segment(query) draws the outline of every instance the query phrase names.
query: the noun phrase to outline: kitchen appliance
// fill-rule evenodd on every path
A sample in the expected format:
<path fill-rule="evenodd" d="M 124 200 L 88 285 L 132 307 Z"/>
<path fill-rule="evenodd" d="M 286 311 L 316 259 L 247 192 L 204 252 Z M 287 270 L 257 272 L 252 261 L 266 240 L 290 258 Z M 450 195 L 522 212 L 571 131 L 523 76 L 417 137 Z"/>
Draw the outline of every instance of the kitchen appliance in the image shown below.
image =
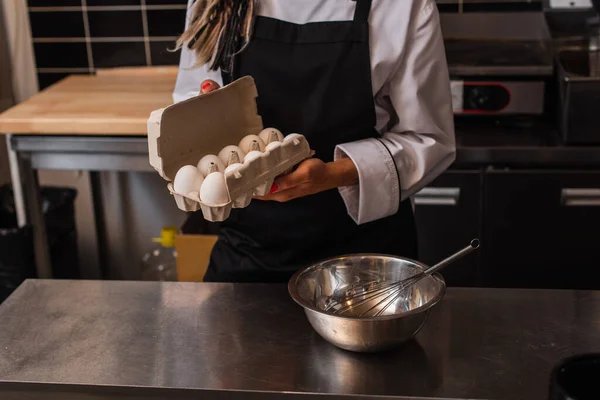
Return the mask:
<path fill-rule="evenodd" d="M 338 291 L 344 291 L 348 286 L 357 282 L 377 279 L 396 281 L 407 279 L 427 269 L 426 265 L 406 258 L 369 254 L 338 257 L 321 262 L 299 271 L 292 277 L 288 284 L 288 289 L 295 302 L 302 306 L 311 325 L 321 337 L 339 348 L 357 352 L 375 352 L 391 349 L 412 338 L 418 333 L 425 323 L 430 311 L 444 296 L 446 287 L 443 277 L 437 273 L 424 278 L 414 285 L 407 298 L 402 301 L 402 308 L 392 314 L 378 317 L 360 318 L 332 314 L 322 310 L 324 302 Z"/>
<path fill-rule="evenodd" d="M 596 14 L 587 20 L 588 32 L 589 37 L 587 43 L 580 48 L 566 49 L 559 52 L 556 59 L 559 91 L 560 95 L 559 120 L 560 130 L 565 143 L 574 145 L 595 144 L 600 144 L 600 128 L 598 128 L 598 115 L 600 111 L 600 0 L 594 0 L 593 4 L 596 10 Z"/>
<path fill-rule="evenodd" d="M 553 75 L 553 62 L 549 31 L 542 12 L 506 12 L 484 13 L 471 12 L 463 14 L 459 13 L 441 13 L 441 21 L 444 34 L 447 59 L 451 80 L 454 113 L 461 116 L 478 115 L 507 116 L 540 115 L 544 112 L 546 83 Z"/>

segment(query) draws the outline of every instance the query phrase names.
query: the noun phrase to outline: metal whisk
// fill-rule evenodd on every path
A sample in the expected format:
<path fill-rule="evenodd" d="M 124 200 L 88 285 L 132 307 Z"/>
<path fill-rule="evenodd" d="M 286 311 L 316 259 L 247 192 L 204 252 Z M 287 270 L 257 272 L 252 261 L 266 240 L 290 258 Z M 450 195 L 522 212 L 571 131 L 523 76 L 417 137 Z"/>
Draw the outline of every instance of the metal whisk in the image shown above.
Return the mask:
<path fill-rule="evenodd" d="M 407 290 L 423 278 L 432 274 L 471 252 L 479 247 L 480 243 L 478 239 L 473 239 L 468 246 L 431 267 L 408 278 L 398 281 L 376 281 L 376 280 L 355 284 L 346 289 L 342 295 L 328 304 L 325 310 L 335 314 L 342 315 L 359 307 L 364 305 L 368 308 L 357 316 L 362 317 L 374 317 L 381 316 L 394 302 L 407 293 Z"/>

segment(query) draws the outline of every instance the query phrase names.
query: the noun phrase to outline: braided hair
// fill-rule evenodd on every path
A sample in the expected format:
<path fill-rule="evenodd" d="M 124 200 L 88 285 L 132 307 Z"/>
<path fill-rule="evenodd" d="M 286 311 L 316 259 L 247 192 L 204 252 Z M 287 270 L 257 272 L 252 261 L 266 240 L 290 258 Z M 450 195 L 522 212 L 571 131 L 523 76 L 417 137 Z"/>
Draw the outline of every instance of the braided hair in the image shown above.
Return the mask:
<path fill-rule="evenodd" d="M 232 72 L 234 56 L 243 50 L 249 42 L 251 33 L 256 0 L 196 0 L 192 6 L 190 23 L 185 32 L 176 41 L 176 51 L 185 46 L 196 53 L 196 62 L 200 65 L 208 64 L 211 70 L 220 69 L 225 72 Z"/>

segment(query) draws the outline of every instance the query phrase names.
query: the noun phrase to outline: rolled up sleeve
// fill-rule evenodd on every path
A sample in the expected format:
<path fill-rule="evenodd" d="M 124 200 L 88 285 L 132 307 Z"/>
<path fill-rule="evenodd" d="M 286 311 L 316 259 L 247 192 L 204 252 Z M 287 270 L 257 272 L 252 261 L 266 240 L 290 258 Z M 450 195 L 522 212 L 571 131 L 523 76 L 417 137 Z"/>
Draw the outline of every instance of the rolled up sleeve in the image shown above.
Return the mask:
<path fill-rule="evenodd" d="M 373 139 L 367 139 L 337 146 L 334 156 L 334 160 L 349 157 L 357 167 L 359 176 L 359 184 L 352 186 L 338 188 L 347 206 L 348 213 L 357 224 L 369 222 L 396 213 L 398 209 L 400 200 L 400 188 L 397 170 L 391 154 L 381 141 Z"/>
<path fill-rule="evenodd" d="M 336 147 L 334 158 L 350 157 L 358 169 L 359 182 L 356 186 L 338 188 L 344 200 L 349 214 L 357 224 L 363 224 L 395 214 L 398 210 L 400 202 L 407 199 L 442 173 L 455 160 L 455 142 L 452 103 L 448 71 L 438 12 L 434 1 L 426 1 L 413 24 L 410 37 L 406 38 L 406 50 L 398 63 L 397 69 L 387 84 L 388 99 L 397 115 L 396 123 L 386 131 L 380 132 L 382 137 L 342 144 Z"/>

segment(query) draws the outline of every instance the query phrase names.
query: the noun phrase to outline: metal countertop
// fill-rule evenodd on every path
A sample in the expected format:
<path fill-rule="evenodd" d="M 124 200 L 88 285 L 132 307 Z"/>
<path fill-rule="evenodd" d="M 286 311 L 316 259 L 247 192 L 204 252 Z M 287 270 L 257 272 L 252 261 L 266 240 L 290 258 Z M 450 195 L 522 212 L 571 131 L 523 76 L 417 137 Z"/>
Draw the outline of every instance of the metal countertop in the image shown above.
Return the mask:
<path fill-rule="evenodd" d="M 562 168 L 571 169 L 576 168 L 583 169 L 600 168 L 600 145 L 566 145 L 556 130 L 551 126 L 540 124 L 529 127 L 511 129 L 501 126 L 494 126 L 486 122 L 479 125 L 457 124 L 456 132 L 457 144 L 457 153 L 453 168 L 477 167 L 488 166 L 523 168 Z"/>
<path fill-rule="evenodd" d="M 291 301 L 285 285 L 212 284 L 99 281 L 60 281 L 28 280 L 0 308 L 0 396 L 3 400 L 52 399 L 157 399 L 161 398 L 252 399 L 306 398 L 309 393 L 335 394 L 327 399 L 362 398 L 379 395 L 402 399 L 412 396 L 422 398 L 506 400 L 545 399 L 550 370 L 561 358 L 580 352 L 600 351 L 600 292 L 450 288 L 415 341 L 392 353 L 364 355 L 340 351 L 321 339 L 310 327 L 301 308 Z"/>

